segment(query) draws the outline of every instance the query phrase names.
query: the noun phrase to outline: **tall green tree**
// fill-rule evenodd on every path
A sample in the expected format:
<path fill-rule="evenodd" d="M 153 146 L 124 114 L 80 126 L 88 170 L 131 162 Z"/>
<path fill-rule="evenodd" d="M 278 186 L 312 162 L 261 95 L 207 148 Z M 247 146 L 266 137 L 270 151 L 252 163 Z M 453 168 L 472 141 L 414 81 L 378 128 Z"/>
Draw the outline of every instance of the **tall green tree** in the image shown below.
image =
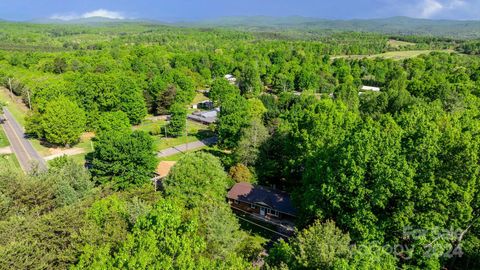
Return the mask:
<path fill-rule="evenodd" d="M 218 78 L 220 79 L 215 79 L 212 84 L 210 89 L 209 94 L 210 99 L 214 102 L 215 106 L 221 106 L 223 101 L 227 100 L 230 96 L 234 96 L 239 94 L 240 92 L 238 88 L 234 85 L 231 85 L 227 80 L 223 78 Z"/>
<path fill-rule="evenodd" d="M 186 106 L 180 103 L 175 103 L 171 106 L 170 111 L 170 115 L 171 113 L 170 119 L 169 126 L 168 124 L 170 134 L 174 136 L 179 137 L 185 135 L 187 122 L 187 111 Z"/>
<path fill-rule="evenodd" d="M 101 133 L 113 131 L 123 132 L 127 132 L 131 130 L 130 122 L 128 116 L 124 112 L 120 111 L 116 111 L 114 112 L 106 112 L 101 114 L 99 118 L 95 121 L 94 128 L 97 136 L 101 136 Z"/>
<path fill-rule="evenodd" d="M 346 104 L 351 110 L 357 110 L 359 105 L 359 91 L 357 87 L 356 87 L 351 83 L 345 83 L 347 84 L 342 84 L 338 86 L 335 90 L 335 96 L 340 100 Z"/>
<path fill-rule="evenodd" d="M 45 112 L 41 117 L 41 123 L 45 139 L 50 143 L 62 145 L 71 145 L 79 141 L 80 136 L 86 127 L 86 119 L 85 112 L 75 103 L 66 98 L 62 97 L 48 103 L 46 107 Z"/>
<path fill-rule="evenodd" d="M 382 247 L 370 244 L 355 246 L 350 244 L 351 239 L 348 234 L 343 233 L 340 229 L 336 227 L 334 221 L 328 221 L 324 223 L 316 221 L 309 227 L 301 231 L 287 243 L 282 240 L 274 245 L 267 259 L 267 263 L 275 269 L 308 269 L 334 269 L 338 270 L 343 269 L 396 269 L 397 261 L 395 257 Z"/>
<path fill-rule="evenodd" d="M 110 184 L 117 189 L 125 189 L 134 186 L 142 185 L 148 182 L 153 175 L 156 165 L 156 161 L 153 146 L 153 139 L 146 133 L 141 131 L 127 132 L 109 131 L 102 134 L 94 144 L 95 151 L 90 155 L 91 171 L 94 179 L 99 183 L 106 184 Z"/>
<path fill-rule="evenodd" d="M 249 108 L 247 100 L 239 95 L 231 96 L 231 97 L 224 101 L 220 111 L 217 123 L 217 128 L 219 140 L 222 145 L 227 148 L 235 148 L 237 145 L 240 138 L 242 128 L 246 127 L 250 120 L 250 114 L 248 108 Z"/>
<path fill-rule="evenodd" d="M 239 87 L 243 96 L 248 97 L 255 97 L 259 95 L 262 91 L 263 86 L 261 81 L 259 72 L 258 63 L 254 62 L 250 62 L 243 67 L 241 75 L 239 79 Z"/>
<path fill-rule="evenodd" d="M 53 72 L 59 74 L 66 72 L 68 67 L 68 64 L 65 59 L 66 58 L 58 57 L 54 59 L 53 64 Z"/>
<path fill-rule="evenodd" d="M 248 166 L 255 164 L 260 152 L 260 148 L 267 140 L 269 135 L 268 131 L 263 124 L 259 119 L 253 119 L 248 127 L 243 128 L 241 136 L 236 149 L 235 148 L 234 154 L 236 161 L 243 164 Z"/>
<path fill-rule="evenodd" d="M 172 85 L 170 85 L 163 91 L 159 93 L 155 105 L 156 108 L 155 113 L 160 115 L 164 115 L 168 113 L 171 107 L 174 103 L 177 90 L 176 86 Z"/>
<path fill-rule="evenodd" d="M 308 228 L 302 231 L 288 244 L 282 240 L 276 244 L 270 252 L 270 256 L 267 258 L 267 262 L 272 265 L 286 265 L 290 269 L 333 269 L 333 267 L 338 260 L 349 257 L 350 253 L 349 244 L 350 246 L 350 238 L 348 234 L 344 234 L 341 230 L 336 227 L 334 222 L 330 221 L 323 223 L 317 221 Z"/>
<path fill-rule="evenodd" d="M 186 202 L 186 206 L 197 206 L 204 202 L 223 202 L 226 195 L 226 191 L 231 183 L 219 160 L 210 154 L 199 152 L 184 155 L 172 169 L 169 175 L 164 181 L 166 193 L 171 196 L 181 199 Z"/>

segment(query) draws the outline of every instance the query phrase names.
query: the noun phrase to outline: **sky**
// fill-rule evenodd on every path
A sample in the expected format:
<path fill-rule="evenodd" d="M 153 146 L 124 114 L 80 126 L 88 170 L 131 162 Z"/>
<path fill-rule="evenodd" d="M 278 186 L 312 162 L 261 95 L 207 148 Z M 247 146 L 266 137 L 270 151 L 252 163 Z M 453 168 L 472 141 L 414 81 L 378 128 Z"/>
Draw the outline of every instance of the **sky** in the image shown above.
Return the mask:
<path fill-rule="evenodd" d="M 396 16 L 406 16 L 420 18 L 465 20 L 470 19 L 480 19 L 480 0 L 239 0 L 233 1 L 221 0 L 86 0 L 0 0 L 0 19 L 20 21 L 36 19 L 51 18 L 67 20 L 97 16 L 122 19 L 122 18 L 153 19 L 166 21 L 197 20 L 229 16 L 254 16 L 258 15 L 273 16 L 301 16 L 331 19 L 374 18 L 382 18 Z"/>

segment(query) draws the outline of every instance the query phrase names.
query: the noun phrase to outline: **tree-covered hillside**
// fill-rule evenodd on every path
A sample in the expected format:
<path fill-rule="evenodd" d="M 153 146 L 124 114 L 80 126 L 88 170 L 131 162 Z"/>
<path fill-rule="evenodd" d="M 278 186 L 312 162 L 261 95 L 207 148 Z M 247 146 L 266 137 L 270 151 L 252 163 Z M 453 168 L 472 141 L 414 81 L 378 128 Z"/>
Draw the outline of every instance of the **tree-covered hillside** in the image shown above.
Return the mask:
<path fill-rule="evenodd" d="M 314 31 L 321 32 L 326 30 L 343 31 L 370 32 L 380 33 L 394 35 L 419 35 L 466 39 L 479 38 L 480 22 L 473 20 L 443 20 L 421 19 L 405 17 L 396 17 L 376 19 L 364 19 L 334 20 L 302 17 L 298 16 L 286 17 L 247 16 L 243 17 L 228 17 L 195 22 L 186 25 L 200 26 L 221 27 L 254 30 L 258 31 L 267 30 L 292 29 L 296 31 Z"/>
<path fill-rule="evenodd" d="M 62 157 L 50 160 L 48 170 L 34 170 L 25 174 L 14 168 L 0 165 L 0 269 L 399 269 L 480 269 L 480 59 L 475 55 L 477 42 L 425 36 L 333 31 L 243 31 L 231 29 L 175 27 L 146 23 L 109 23 L 98 25 L 55 25 L 21 24 L 0 22 L 0 76 L 2 105 L 19 108 L 18 119 L 37 148 L 76 149 L 87 136 L 91 152 L 72 158 Z M 290 193 L 297 211 L 296 232 L 290 238 L 280 240 L 234 214 L 225 199 L 227 192 L 237 182 L 247 182 L 276 188 Z M 179 154 L 168 161 L 178 161 L 160 185 L 152 183 L 159 158 L 157 146 L 167 140 L 186 143 L 192 126 L 185 118 L 204 97 L 219 109 L 217 122 L 201 130 L 217 142 L 215 146 Z M 398 55 L 390 59 L 383 58 L 386 53 Z"/>

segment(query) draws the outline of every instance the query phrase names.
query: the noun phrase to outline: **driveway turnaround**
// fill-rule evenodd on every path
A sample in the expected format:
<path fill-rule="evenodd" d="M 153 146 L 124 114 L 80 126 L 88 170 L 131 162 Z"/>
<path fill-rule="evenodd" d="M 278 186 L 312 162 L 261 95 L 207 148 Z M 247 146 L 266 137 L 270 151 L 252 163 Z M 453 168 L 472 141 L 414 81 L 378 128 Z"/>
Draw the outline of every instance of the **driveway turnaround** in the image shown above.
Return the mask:
<path fill-rule="evenodd" d="M 8 110 L 7 108 L 3 108 L 6 121 L 2 125 L 6 135 L 10 143 L 10 147 L 15 154 L 19 162 L 22 169 L 26 172 L 30 172 L 33 168 L 37 168 L 40 170 L 46 170 L 47 166 L 44 160 L 33 147 L 29 141 L 27 140 L 23 129 L 13 116 Z"/>

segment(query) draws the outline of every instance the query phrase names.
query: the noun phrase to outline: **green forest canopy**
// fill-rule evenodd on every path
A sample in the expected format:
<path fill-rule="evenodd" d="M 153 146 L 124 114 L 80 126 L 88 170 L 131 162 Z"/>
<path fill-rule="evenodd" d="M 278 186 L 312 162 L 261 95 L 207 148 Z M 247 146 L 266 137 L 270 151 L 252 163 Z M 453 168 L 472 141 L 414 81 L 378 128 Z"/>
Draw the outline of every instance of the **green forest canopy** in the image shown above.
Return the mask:
<path fill-rule="evenodd" d="M 0 32 L 0 78 L 2 83 L 32 108 L 27 121 L 27 131 L 40 139 L 59 145 L 74 145 L 83 131 L 96 131 L 95 148 L 88 170 L 67 159 L 53 161 L 48 172 L 18 175 L 2 167 L 0 173 L 0 268 L 107 268 L 248 269 L 264 247 L 261 239 L 243 230 L 223 199 L 227 189 L 233 182 L 225 172 L 231 168 L 242 168 L 250 181 L 275 186 L 290 192 L 299 211 L 298 234 L 286 242 L 278 242 L 268 251 L 267 266 L 276 269 L 380 269 L 400 267 L 406 269 L 473 269 L 480 267 L 480 159 L 480 58 L 469 55 L 478 53 L 478 42 L 416 36 L 395 37 L 409 45 L 391 46 L 391 36 L 375 33 L 335 32 L 319 34 L 304 32 L 253 32 L 207 28 L 180 28 L 143 24 L 121 24 L 97 26 L 61 25 L 34 25 L 3 23 Z M 201 152 L 183 156 L 167 179 L 165 193 L 155 193 L 148 181 L 154 167 L 153 144 L 146 133 L 129 131 L 129 126 L 140 123 L 148 114 L 172 113 L 178 134 L 185 128 L 180 123 L 197 90 L 211 87 L 212 100 L 222 107 L 215 129 L 219 138 L 219 147 L 230 151 L 217 157 Z M 420 50 L 456 49 L 459 53 L 434 52 L 397 61 L 379 58 L 332 58 L 336 55 L 368 55 L 413 49 Z M 239 86 L 229 85 L 222 77 L 232 73 L 239 81 Z M 361 85 L 378 86 L 382 91 L 359 93 Z M 402 247 L 392 251 L 387 247 Z"/>

